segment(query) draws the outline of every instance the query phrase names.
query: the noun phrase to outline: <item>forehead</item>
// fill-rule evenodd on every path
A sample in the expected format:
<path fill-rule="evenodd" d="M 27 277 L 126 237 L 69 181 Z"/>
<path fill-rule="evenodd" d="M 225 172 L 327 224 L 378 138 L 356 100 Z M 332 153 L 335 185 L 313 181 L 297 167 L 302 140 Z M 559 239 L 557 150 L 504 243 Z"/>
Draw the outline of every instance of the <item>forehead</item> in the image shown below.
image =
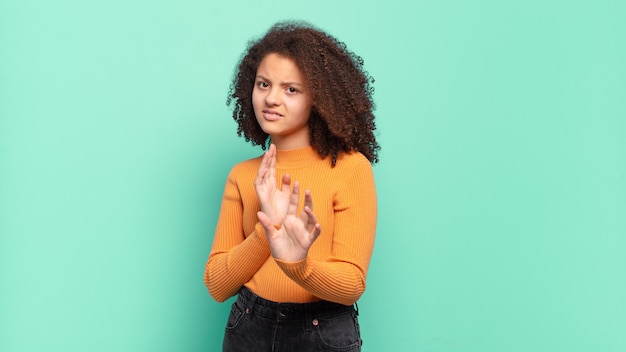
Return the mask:
<path fill-rule="evenodd" d="M 304 83 L 304 76 L 293 59 L 274 53 L 270 53 L 263 58 L 257 69 L 257 76 L 262 76 L 267 79 L 279 81 L 286 81 Z"/>

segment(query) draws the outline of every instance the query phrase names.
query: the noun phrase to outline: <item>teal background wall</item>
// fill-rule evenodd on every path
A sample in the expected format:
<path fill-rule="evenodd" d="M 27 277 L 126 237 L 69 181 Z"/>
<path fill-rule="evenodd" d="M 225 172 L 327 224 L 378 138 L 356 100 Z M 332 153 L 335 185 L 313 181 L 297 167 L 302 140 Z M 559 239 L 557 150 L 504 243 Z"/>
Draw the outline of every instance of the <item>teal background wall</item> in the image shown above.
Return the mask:
<path fill-rule="evenodd" d="M 235 162 L 261 153 L 238 138 L 225 99 L 233 68 L 248 39 L 265 31 L 275 21 L 291 17 L 308 20 L 337 36 L 362 57 L 374 77 L 382 161 L 376 167 L 380 213 L 377 239 L 366 292 L 359 304 L 365 351 L 555 352 L 626 351 L 626 15 L 625 1 L 290 1 L 60 1 L 3 0 L 0 7 L 0 351 L 218 351 L 229 307 L 211 300 L 202 282 L 203 267 L 209 251 L 226 173 Z"/>

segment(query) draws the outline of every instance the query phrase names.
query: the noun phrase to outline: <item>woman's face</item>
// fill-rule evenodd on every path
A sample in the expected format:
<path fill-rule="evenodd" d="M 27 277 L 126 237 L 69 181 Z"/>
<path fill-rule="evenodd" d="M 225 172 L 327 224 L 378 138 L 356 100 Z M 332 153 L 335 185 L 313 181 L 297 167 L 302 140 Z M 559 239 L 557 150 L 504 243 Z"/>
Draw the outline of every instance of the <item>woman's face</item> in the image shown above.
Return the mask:
<path fill-rule="evenodd" d="M 307 88 L 304 76 L 292 59 L 271 52 L 263 58 L 257 70 L 255 83 L 252 94 L 252 100 L 256 118 L 261 128 L 271 136 L 272 143 L 276 145 L 277 149 L 296 149 L 310 145 L 308 121 L 312 107 L 312 100 Z"/>

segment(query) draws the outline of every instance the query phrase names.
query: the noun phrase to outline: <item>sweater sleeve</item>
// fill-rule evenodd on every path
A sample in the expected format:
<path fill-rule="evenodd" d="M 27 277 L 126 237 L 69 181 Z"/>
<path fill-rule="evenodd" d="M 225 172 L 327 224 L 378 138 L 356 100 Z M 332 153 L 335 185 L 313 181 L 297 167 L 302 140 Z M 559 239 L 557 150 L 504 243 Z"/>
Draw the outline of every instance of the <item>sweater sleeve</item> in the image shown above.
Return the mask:
<path fill-rule="evenodd" d="M 324 261 L 317 261 L 309 257 L 297 262 L 284 262 L 276 259 L 278 265 L 286 275 L 308 291 L 321 299 L 347 305 L 354 304 L 360 297 L 364 291 L 367 271 L 374 245 L 377 211 L 376 193 L 372 168 L 368 160 L 363 157 L 344 180 L 338 191 L 334 201 L 335 224 L 333 229 L 332 254 Z"/>
<path fill-rule="evenodd" d="M 243 284 L 249 281 L 258 270 L 266 261 L 270 254 L 269 245 L 262 225 L 257 222 L 252 233 L 245 235 L 243 231 L 243 207 L 242 196 L 235 177 L 235 168 L 230 173 L 226 184 L 219 217 L 211 251 L 205 267 L 204 280 L 210 294 L 216 301 L 221 302 L 236 294 Z"/>

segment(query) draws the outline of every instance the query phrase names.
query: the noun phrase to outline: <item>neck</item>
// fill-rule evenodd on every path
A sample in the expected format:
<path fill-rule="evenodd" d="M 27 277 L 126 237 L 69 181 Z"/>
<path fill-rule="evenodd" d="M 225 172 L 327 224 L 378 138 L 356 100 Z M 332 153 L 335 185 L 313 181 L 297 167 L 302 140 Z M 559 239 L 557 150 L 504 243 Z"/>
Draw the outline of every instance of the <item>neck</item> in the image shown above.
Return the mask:
<path fill-rule="evenodd" d="M 274 135 L 276 136 L 271 136 L 271 142 L 276 145 L 277 150 L 289 150 L 298 149 L 310 146 L 309 130 L 305 129 L 295 134 L 292 134 L 284 136 Z"/>

